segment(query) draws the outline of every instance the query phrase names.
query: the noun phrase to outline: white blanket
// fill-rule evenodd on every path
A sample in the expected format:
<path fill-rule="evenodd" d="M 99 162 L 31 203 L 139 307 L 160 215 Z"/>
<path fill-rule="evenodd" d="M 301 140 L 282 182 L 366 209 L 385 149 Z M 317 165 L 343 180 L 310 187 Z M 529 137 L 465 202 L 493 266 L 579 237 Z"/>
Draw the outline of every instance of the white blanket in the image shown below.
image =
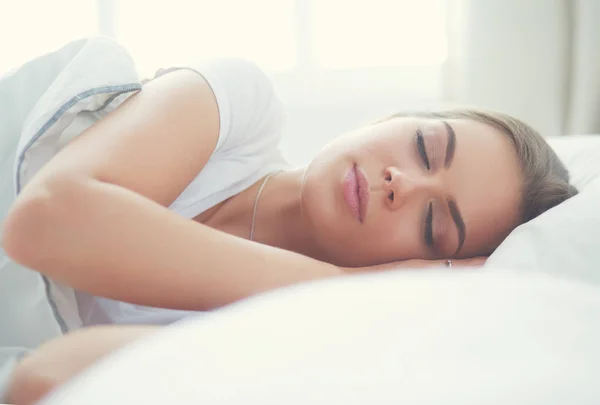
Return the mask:
<path fill-rule="evenodd" d="M 519 405 L 600 404 L 600 288 L 540 274 L 518 274 L 508 271 L 457 270 L 451 273 L 446 271 L 405 271 L 322 282 L 280 290 L 238 304 L 198 320 L 191 320 L 169 328 L 102 361 L 49 398 L 43 405 L 99 404 L 124 405 L 135 403 L 148 405 L 179 404 L 235 405 L 239 404 L 286 405 L 304 404 Z"/>
<path fill-rule="evenodd" d="M 0 78 L 0 220 L 4 220 L 17 194 L 39 169 L 45 164 L 71 139 L 116 107 L 126 98 L 142 87 L 133 62 L 125 50 L 109 39 L 96 38 L 75 41 L 52 53 L 38 58 Z M 35 347 L 46 340 L 81 325 L 73 291 L 11 261 L 1 249 L 0 259 L 0 346 L 14 346 Z"/>

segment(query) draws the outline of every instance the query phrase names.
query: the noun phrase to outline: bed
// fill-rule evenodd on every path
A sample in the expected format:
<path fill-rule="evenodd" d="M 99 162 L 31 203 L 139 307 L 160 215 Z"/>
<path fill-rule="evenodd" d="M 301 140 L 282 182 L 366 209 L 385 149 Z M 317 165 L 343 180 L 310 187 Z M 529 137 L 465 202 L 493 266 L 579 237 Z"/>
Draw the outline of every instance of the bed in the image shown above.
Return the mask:
<path fill-rule="evenodd" d="M 171 328 L 98 364 L 46 403 L 165 402 L 232 404 L 251 399 L 263 403 L 397 403 L 428 404 L 447 403 L 576 404 L 600 403 L 600 385 L 594 383 L 600 375 L 600 355 L 596 344 L 600 339 L 600 135 L 579 135 L 549 139 L 570 170 L 581 194 L 516 229 L 490 257 L 483 270 L 399 272 L 298 286 L 262 295 L 217 312 L 201 322 L 192 320 Z M 108 39 L 80 40 L 47 57 L 40 83 L 21 84 L 35 87 L 47 104 L 26 98 L 0 97 L 0 112 L 21 108 L 0 126 L 1 195 L 12 195 L 65 141 L 64 131 L 54 131 L 58 124 L 77 132 L 91 123 L 89 116 L 114 107 L 118 101 L 139 88 L 139 78 L 127 53 Z M 12 263 L 1 251 L 0 272 L 0 345 L 8 356 L 81 326 L 74 293 L 71 289 Z M 94 69 L 95 83 L 77 81 L 63 72 L 78 64 Z M 0 95 L 14 94 L 17 81 L 0 80 Z M 62 82 L 72 83 L 68 94 L 52 93 Z M 0 200 L 2 219 L 14 197 Z M 99 51 L 113 55 L 98 62 Z M 88 93 L 91 88 L 104 90 Z"/>
<path fill-rule="evenodd" d="M 600 255 L 600 135 L 560 137 L 549 140 L 570 169 L 581 194 L 515 230 L 488 260 L 484 269 L 428 270 L 392 272 L 296 286 L 254 297 L 199 319 L 190 319 L 170 327 L 103 360 L 46 399 L 44 404 L 129 403 L 161 404 L 168 401 L 180 404 L 333 404 L 506 404 L 551 405 L 600 403 Z"/>

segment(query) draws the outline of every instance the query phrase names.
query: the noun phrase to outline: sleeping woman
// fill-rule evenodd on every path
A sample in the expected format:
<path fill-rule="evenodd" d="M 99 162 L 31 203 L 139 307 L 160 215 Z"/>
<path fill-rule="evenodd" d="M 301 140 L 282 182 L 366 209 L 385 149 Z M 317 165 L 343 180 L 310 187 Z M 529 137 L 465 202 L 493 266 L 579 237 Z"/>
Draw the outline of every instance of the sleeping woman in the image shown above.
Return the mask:
<path fill-rule="evenodd" d="M 282 107 L 267 76 L 250 62 L 222 59 L 194 69 L 170 69 L 143 85 L 143 89 L 68 144 L 28 182 L 13 205 L 3 228 L 3 244 L 8 255 L 15 261 L 67 285 L 94 301 L 82 316 L 85 323 L 168 324 L 194 311 L 207 311 L 267 290 L 296 283 L 374 270 L 480 264 L 514 228 L 574 195 L 567 171 L 543 138 L 526 124 L 503 114 L 469 109 L 397 114 L 334 139 L 306 167 L 290 168 L 282 159 L 277 149 L 282 132 Z"/>
<path fill-rule="evenodd" d="M 12 207 L 3 229 L 3 247 L 13 260 L 76 289 L 82 304 L 80 312 L 85 324 L 168 324 L 195 312 L 214 309 L 264 291 L 301 282 L 372 271 L 439 266 L 480 265 L 513 229 L 576 194 L 565 167 L 542 137 L 525 123 L 500 113 L 468 109 L 397 114 L 334 139 L 306 167 L 290 168 L 277 152 L 282 130 L 282 108 L 266 75 L 250 62 L 224 59 L 193 69 L 174 69 L 162 72 L 116 109 L 69 143 L 27 184 Z M 31 403 L 105 354 L 155 330 L 149 326 L 104 326 L 76 332 L 50 343 L 25 358 L 14 372 L 9 393 L 15 403 Z"/>

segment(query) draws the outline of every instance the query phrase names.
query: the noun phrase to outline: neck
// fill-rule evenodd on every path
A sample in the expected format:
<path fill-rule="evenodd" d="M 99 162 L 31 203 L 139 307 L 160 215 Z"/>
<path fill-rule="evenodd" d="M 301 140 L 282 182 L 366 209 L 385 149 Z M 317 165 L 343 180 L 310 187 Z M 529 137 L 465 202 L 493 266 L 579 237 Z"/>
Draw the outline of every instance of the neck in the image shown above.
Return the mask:
<path fill-rule="evenodd" d="M 295 252 L 320 260 L 326 260 L 324 254 L 311 236 L 311 227 L 302 212 L 301 199 L 302 185 L 305 169 L 301 168 L 279 173 L 271 177 L 266 184 L 258 201 L 253 240 L 260 243 Z"/>

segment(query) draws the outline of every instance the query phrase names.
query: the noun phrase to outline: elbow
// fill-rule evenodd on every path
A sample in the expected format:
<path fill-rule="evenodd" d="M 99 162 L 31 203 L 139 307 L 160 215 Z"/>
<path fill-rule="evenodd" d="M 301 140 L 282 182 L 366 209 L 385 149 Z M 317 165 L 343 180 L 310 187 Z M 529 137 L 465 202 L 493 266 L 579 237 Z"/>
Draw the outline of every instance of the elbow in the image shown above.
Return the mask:
<path fill-rule="evenodd" d="M 64 178 L 62 179 L 43 181 L 26 188 L 17 198 L 10 209 L 2 227 L 2 246 L 7 256 L 16 262 L 32 269 L 41 271 L 39 264 L 51 251 L 54 237 L 53 233 L 57 230 L 56 226 L 68 218 L 67 213 L 73 205 L 73 198 L 81 187 L 80 180 Z"/>
<path fill-rule="evenodd" d="M 47 214 L 47 206 L 50 202 L 47 196 L 37 190 L 19 196 L 10 209 L 4 223 L 2 231 L 2 246 L 6 254 L 14 261 L 29 267 L 34 255 L 36 252 L 35 246 L 44 226 L 44 218 Z"/>

